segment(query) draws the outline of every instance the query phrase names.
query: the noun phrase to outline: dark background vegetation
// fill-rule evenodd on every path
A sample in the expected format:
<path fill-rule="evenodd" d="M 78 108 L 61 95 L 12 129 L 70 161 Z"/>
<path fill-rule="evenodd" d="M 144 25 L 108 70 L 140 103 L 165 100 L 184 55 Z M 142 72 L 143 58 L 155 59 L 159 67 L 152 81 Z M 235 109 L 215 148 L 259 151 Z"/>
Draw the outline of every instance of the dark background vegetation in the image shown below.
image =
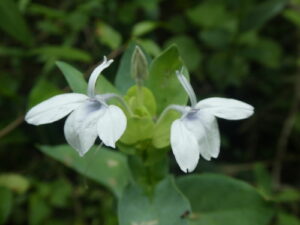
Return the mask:
<path fill-rule="evenodd" d="M 14 0 L 0 0 L 0 142 L 0 186 L 6 186 L 12 193 L 13 198 L 6 207 L 0 209 L 2 217 L 7 217 L 7 224 L 92 224 L 113 225 L 117 224 L 115 199 L 107 189 L 94 183 L 46 156 L 36 148 L 36 144 L 47 144 L 52 145 L 65 143 L 62 130 L 63 122 L 39 127 L 33 127 L 23 123 L 23 117 L 29 107 L 44 99 L 69 89 L 63 77 L 54 62 L 60 60 L 68 62 L 87 74 L 102 59 L 103 54 L 116 59 L 116 63 L 106 73 L 108 79 L 113 81 L 121 54 L 133 39 L 152 57 L 156 57 L 165 47 L 175 42 L 191 74 L 192 83 L 199 99 L 211 96 L 221 96 L 235 98 L 249 103 L 255 107 L 255 115 L 248 120 L 236 122 L 219 121 L 222 138 L 221 156 L 212 162 L 200 161 L 197 172 L 211 171 L 237 177 L 256 186 L 266 198 L 277 198 L 277 216 L 271 224 L 288 225 L 299 224 L 300 155 L 300 115 L 299 111 L 300 91 L 300 60 L 299 56 L 300 44 L 300 1 L 266 0 L 204 0 L 200 1 L 172 0 L 134 0 L 130 1 L 112 0 Z M 174 174 L 181 174 L 175 162 L 171 169 Z M 3 193 L 0 202 L 6 197 Z"/>

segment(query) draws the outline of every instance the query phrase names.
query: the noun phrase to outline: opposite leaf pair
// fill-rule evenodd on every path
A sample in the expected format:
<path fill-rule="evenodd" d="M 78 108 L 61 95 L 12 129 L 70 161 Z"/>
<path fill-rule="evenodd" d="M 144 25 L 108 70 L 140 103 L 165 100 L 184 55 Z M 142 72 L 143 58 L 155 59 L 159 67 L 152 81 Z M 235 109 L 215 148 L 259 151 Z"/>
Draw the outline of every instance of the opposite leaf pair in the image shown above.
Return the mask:
<path fill-rule="evenodd" d="M 92 146 L 98 136 L 104 144 L 114 148 L 116 142 L 123 134 L 126 128 L 127 122 L 126 116 L 119 107 L 112 105 L 107 105 L 107 100 L 113 97 L 119 97 L 114 94 L 95 95 L 95 89 L 96 81 L 102 71 L 111 64 L 114 60 L 107 60 L 105 56 L 103 61 L 99 66 L 94 69 L 89 79 L 88 86 L 88 95 L 73 93 L 63 94 L 55 96 L 39 104 L 31 109 L 26 115 L 25 119 L 29 124 L 37 125 L 51 123 L 60 119 L 70 114 L 65 123 L 64 131 L 67 142 L 83 156 Z M 191 107 L 186 106 L 172 105 L 168 107 L 165 111 L 172 109 L 180 112 L 183 114 L 181 118 L 174 121 L 171 127 L 171 146 L 177 162 L 183 172 L 190 172 L 194 170 L 198 162 L 200 155 L 207 160 L 218 157 L 220 146 L 220 137 L 216 117 L 232 120 L 244 119 L 252 115 L 254 110 L 252 106 L 237 100 L 222 98 L 211 98 L 205 99 L 197 103 L 196 96 L 190 84 L 184 75 L 180 72 L 176 71 L 177 77 L 190 98 Z"/>

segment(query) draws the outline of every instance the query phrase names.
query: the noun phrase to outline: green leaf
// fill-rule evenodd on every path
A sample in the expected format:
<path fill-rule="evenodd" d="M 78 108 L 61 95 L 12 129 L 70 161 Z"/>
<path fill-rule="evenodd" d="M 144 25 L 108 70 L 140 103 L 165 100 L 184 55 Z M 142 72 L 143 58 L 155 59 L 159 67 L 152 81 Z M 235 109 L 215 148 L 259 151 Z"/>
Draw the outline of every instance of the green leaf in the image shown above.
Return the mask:
<path fill-rule="evenodd" d="M 84 78 L 82 73 L 79 71 L 74 67 L 64 62 L 59 61 L 55 63 L 59 68 L 63 74 L 73 92 L 81 93 L 86 94 L 87 92 L 87 83 Z"/>
<path fill-rule="evenodd" d="M 70 183 L 67 180 L 59 178 L 52 183 L 50 189 L 51 189 L 50 196 L 50 201 L 51 205 L 62 208 L 67 206 L 68 202 L 69 201 L 72 194 L 72 187 Z"/>
<path fill-rule="evenodd" d="M 285 0 L 266 0 L 268 1 L 263 1 L 255 7 L 250 11 L 249 12 L 241 22 L 240 28 L 242 33 L 252 29 L 257 29 L 261 27 L 267 22 L 274 17 L 280 13 L 286 4 L 288 2 Z"/>
<path fill-rule="evenodd" d="M 223 88 L 229 85 L 239 86 L 242 82 L 243 80 L 246 76 L 249 70 L 249 66 L 247 61 L 242 57 L 238 56 L 233 56 L 229 54 L 225 54 L 224 52 L 220 52 L 215 54 L 210 57 L 207 64 L 205 65 L 208 67 L 208 71 L 211 79 L 213 80 L 215 85 L 222 89 Z"/>
<path fill-rule="evenodd" d="M 244 48 L 242 52 L 244 56 L 257 62 L 263 64 L 261 65 L 267 66 L 272 68 L 276 68 L 281 65 L 281 60 L 282 50 L 279 44 L 271 39 L 265 38 L 260 38 L 254 46 Z"/>
<path fill-rule="evenodd" d="M 66 18 L 67 14 L 63 9 L 53 8 L 46 6 L 42 4 L 38 4 L 34 2 L 30 2 L 30 4 L 28 10 L 32 15 L 41 16 L 43 16 L 49 19 L 57 19 L 62 20 Z"/>
<path fill-rule="evenodd" d="M 265 167 L 263 163 L 256 163 L 253 172 L 254 172 L 254 176 L 256 180 L 256 185 L 259 192 L 266 198 L 270 198 L 271 195 L 272 197 L 272 180 L 271 176 L 268 171 Z"/>
<path fill-rule="evenodd" d="M 108 150 L 107 148 L 103 147 L 97 152 L 95 147 L 90 150 L 84 157 L 79 157 L 78 153 L 68 145 L 61 145 L 59 146 L 39 146 L 39 149 L 46 154 L 52 157 L 61 162 L 65 165 L 88 177 L 105 186 L 111 190 L 116 196 L 120 197 L 124 188 L 127 184 L 129 179 L 129 174 L 126 159 L 122 154 L 112 150 Z"/>
<path fill-rule="evenodd" d="M 198 47 L 193 39 L 189 37 L 184 35 L 179 35 L 181 36 L 176 36 L 167 41 L 167 46 L 168 46 L 174 43 L 178 46 L 179 52 L 182 57 L 184 62 L 189 70 L 193 70 L 197 69 L 200 65 L 202 58 L 202 56 L 199 50 L 199 47 Z"/>
<path fill-rule="evenodd" d="M 180 59 L 178 48 L 174 45 L 172 45 L 158 56 L 158 57 L 154 59 L 150 66 L 149 78 L 147 81 L 146 86 L 151 89 L 154 95 L 157 102 L 157 109 L 158 113 L 162 112 L 164 108 L 171 104 L 186 105 L 188 97 L 186 93 L 182 87 L 176 76 L 176 70 L 180 70 L 184 66 L 181 57 Z M 186 70 L 184 74 L 188 77 Z"/>
<path fill-rule="evenodd" d="M 155 57 L 159 55 L 161 51 L 161 50 L 158 44 L 152 40 L 150 39 L 138 39 L 137 42 L 148 54 Z"/>
<path fill-rule="evenodd" d="M 231 33 L 223 29 L 211 29 L 209 30 L 204 30 L 199 33 L 199 37 L 204 43 L 210 47 L 217 49 L 225 48 L 229 46 L 234 37 L 233 33 Z"/>
<path fill-rule="evenodd" d="M 156 22 L 150 21 L 143 21 L 141 22 L 140 22 L 134 25 L 132 33 L 132 36 L 136 36 L 136 37 L 144 35 L 152 31 L 157 28 L 158 24 Z"/>
<path fill-rule="evenodd" d="M 5 32 L 18 41 L 22 42 L 24 44 L 28 45 L 32 44 L 33 40 L 32 35 L 29 30 L 25 20 L 19 11 L 17 5 L 16 5 L 14 0 L 1 0 L 0 3 L 0 28 Z"/>
<path fill-rule="evenodd" d="M 28 179 L 18 174 L 8 173 L 6 174 L 1 174 L 0 177 L 0 186 L 3 186 L 8 188 L 11 190 L 21 194 L 27 191 L 30 185 Z"/>
<path fill-rule="evenodd" d="M 51 212 L 51 208 L 50 207 L 43 197 L 36 193 L 35 193 L 30 196 L 29 205 L 29 216 L 28 214 L 29 220 L 29 224 L 31 225 L 35 225 L 44 224 L 49 217 Z"/>
<path fill-rule="evenodd" d="M 277 202 L 283 202 L 281 203 L 287 202 L 285 203 L 291 202 L 295 202 L 300 201 L 300 191 L 296 189 L 290 187 L 286 187 L 288 188 L 285 188 L 278 193 L 277 192 L 272 200 L 276 201 Z"/>
<path fill-rule="evenodd" d="M 0 90 L 0 95 L 3 97 L 13 97 L 17 95 L 17 93 L 18 89 L 21 84 L 21 82 L 9 73 L 3 71 L 3 73 L 0 73 L 0 84 L 1 82 Z"/>
<path fill-rule="evenodd" d="M 3 187 L 0 187 L 0 224 L 5 224 L 6 220 L 7 220 L 12 208 L 13 198 L 12 192 L 8 189 Z"/>
<path fill-rule="evenodd" d="M 77 33 L 78 32 L 80 32 L 88 26 L 89 22 L 89 15 L 81 12 L 82 11 L 76 10 L 72 11 L 74 12 L 68 13 L 68 14 L 64 21 L 66 24 L 66 25 L 70 26 L 71 29 Z"/>
<path fill-rule="evenodd" d="M 98 94 L 109 93 L 113 93 L 120 94 L 119 90 L 109 81 L 102 75 L 100 76 L 99 76 L 97 81 L 95 89 L 96 89 L 96 93 Z"/>
<path fill-rule="evenodd" d="M 204 174 L 200 175 L 191 175 L 182 177 L 178 179 L 178 186 L 190 201 L 192 206 L 192 213 L 190 217 L 190 225 L 222 225 L 226 224 L 235 225 L 267 225 L 269 224 L 273 214 L 273 209 L 272 205 L 263 199 L 255 189 L 246 183 L 222 175 L 210 174 Z"/>
<path fill-rule="evenodd" d="M 285 11 L 284 9 L 283 16 L 286 18 L 297 26 L 300 27 L 300 15 L 298 11 L 296 10 L 290 9 L 286 9 Z"/>
<path fill-rule="evenodd" d="M 29 95 L 29 99 L 28 106 L 29 108 L 49 98 L 55 96 L 53 95 L 61 94 L 62 92 L 56 85 L 49 81 L 43 78 L 41 78 L 35 85 L 31 91 Z"/>
<path fill-rule="evenodd" d="M 249 31 L 244 33 L 241 33 L 236 41 L 237 43 L 238 44 L 244 46 L 255 46 L 258 42 L 260 39 L 258 35 L 258 32 L 254 30 Z"/>
<path fill-rule="evenodd" d="M 122 225 L 146 224 L 161 225 L 187 225 L 187 220 L 181 217 L 186 213 L 190 211 L 190 206 L 188 201 L 181 193 L 177 188 L 172 178 L 167 178 L 161 182 L 157 185 L 154 191 L 153 197 L 150 200 L 137 186 L 131 185 L 127 187 L 122 198 L 120 200 L 118 206 L 118 210 L 119 224 Z"/>
<path fill-rule="evenodd" d="M 115 80 L 115 84 L 118 90 L 123 94 L 125 94 L 129 88 L 135 84 L 135 82 L 131 75 L 131 61 L 132 55 L 134 51 L 136 44 L 132 42 L 128 47 L 125 52 L 122 56 L 117 73 Z"/>
<path fill-rule="evenodd" d="M 276 225 L 299 225 L 300 223 L 300 219 L 298 218 L 294 215 L 288 213 L 282 212 L 280 212 L 278 216 L 278 224 Z"/>
<path fill-rule="evenodd" d="M 115 49 L 119 47 L 122 41 L 122 37 L 119 32 L 114 29 L 114 28 L 107 24 L 102 22 L 98 22 L 97 24 L 97 28 L 96 33 L 101 43 L 111 48 L 111 49 Z"/>
<path fill-rule="evenodd" d="M 205 28 L 226 27 L 229 25 L 232 26 L 236 26 L 232 22 L 234 19 L 232 15 L 226 10 L 225 5 L 215 1 L 206 1 L 202 3 L 201 3 L 195 7 L 191 8 L 187 13 L 189 19 L 195 24 Z"/>
<path fill-rule="evenodd" d="M 70 47 L 64 46 L 46 46 L 38 48 L 32 50 L 32 53 L 40 55 L 43 60 L 53 59 L 62 59 L 78 61 L 86 62 L 90 62 L 91 58 L 90 54 L 82 50 Z"/>

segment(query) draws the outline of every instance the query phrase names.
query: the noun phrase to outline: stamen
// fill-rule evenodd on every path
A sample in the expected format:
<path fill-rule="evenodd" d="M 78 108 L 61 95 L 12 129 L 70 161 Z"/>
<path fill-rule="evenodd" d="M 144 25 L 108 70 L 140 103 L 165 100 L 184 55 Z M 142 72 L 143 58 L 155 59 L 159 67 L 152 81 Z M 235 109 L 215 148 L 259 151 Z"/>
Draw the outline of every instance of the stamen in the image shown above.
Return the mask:
<path fill-rule="evenodd" d="M 88 94 L 90 97 L 94 97 L 95 95 L 95 88 L 96 82 L 99 76 L 103 70 L 110 66 L 110 64 L 114 61 L 111 59 L 107 61 L 107 58 L 104 56 L 103 62 L 94 69 L 89 79 L 88 86 Z"/>
<path fill-rule="evenodd" d="M 176 71 L 176 74 L 178 79 L 183 87 L 187 93 L 189 97 L 192 108 L 193 107 L 197 104 L 197 99 L 194 91 L 191 85 L 190 84 L 190 83 L 183 74 L 183 69 L 182 67 L 181 71 Z"/>

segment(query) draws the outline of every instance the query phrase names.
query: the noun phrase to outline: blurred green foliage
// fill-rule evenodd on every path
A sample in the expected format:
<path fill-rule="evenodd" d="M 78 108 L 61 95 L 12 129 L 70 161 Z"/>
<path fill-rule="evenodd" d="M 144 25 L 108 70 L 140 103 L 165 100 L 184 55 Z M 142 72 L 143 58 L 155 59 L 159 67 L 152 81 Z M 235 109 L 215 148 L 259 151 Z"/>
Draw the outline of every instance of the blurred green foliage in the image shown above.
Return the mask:
<path fill-rule="evenodd" d="M 127 173 L 124 155 L 111 151 L 91 152 L 89 156 L 80 160 L 65 142 L 62 131 L 62 121 L 50 126 L 32 127 L 23 123 L 23 116 L 29 107 L 51 96 L 67 91 L 85 92 L 86 84 L 85 79 L 93 68 L 105 55 L 115 59 L 114 67 L 108 69 L 106 78 L 100 77 L 97 90 L 119 92 L 131 98 L 128 88 L 135 83 L 130 74 L 130 62 L 136 43 L 143 49 L 151 66 L 148 86 L 158 90 L 154 97 L 165 103 L 186 103 L 186 95 L 167 89 L 173 87 L 165 84 L 158 73 L 186 65 L 199 99 L 209 96 L 224 96 L 240 99 L 255 106 L 256 112 L 254 117 L 237 125 L 221 121 L 222 145 L 221 156 L 214 162 L 200 161 L 197 172 L 211 172 L 227 174 L 243 180 L 237 181 L 222 175 L 184 176 L 176 181 L 184 194 L 190 199 L 193 213 L 189 214 L 190 207 L 179 194 L 172 177 L 160 182 L 154 191 L 159 191 L 162 198 L 168 196 L 181 206 L 188 214 L 180 216 L 191 218 L 191 224 L 222 225 L 234 220 L 239 224 L 259 224 L 293 225 L 299 224 L 300 179 L 299 174 L 300 118 L 297 80 L 300 75 L 299 63 L 300 35 L 300 0 L 204 0 L 200 1 L 168 0 L 131 1 L 111 0 L 62 1 L 0 0 L 0 7 L 0 149 L 0 224 L 86 224 L 117 225 L 117 201 L 131 177 Z M 164 206 L 160 199 L 148 203 L 135 187 L 128 187 L 125 191 L 136 197 L 133 202 L 148 210 L 149 214 L 140 214 L 141 218 L 151 219 L 161 215 L 153 209 L 154 205 Z M 154 130 L 155 147 L 164 153 L 168 142 L 168 129 L 159 134 Z M 127 225 L 127 216 L 123 221 L 122 213 L 131 213 L 132 208 L 128 207 L 125 196 L 119 204 L 121 223 Z M 281 169 L 281 183 L 274 186 L 278 164 Z M 170 154 L 172 172 L 180 174 L 173 159 Z M 166 55 L 165 63 L 151 61 L 158 56 L 162 58 Z M 159 167 L 159 159 L 153 159 L 155 166 L 165 173 L 165 168 Z M 138 175 L 148 171 L 139 171 L 138 159 L 134 165 Z M 59 160 L 62 164 L 47 157 L 43 152 Z M 129 151 L 126 147 L 119 145 L 123 152 Z M 282 139 L 288 143 L 284 146 L 280 145 Z M 64 165 L 79 171 L 79 175 Z M 116 186 L 116 182 L 122 182 L 122 186 Z M 64 61 L 74 65 L 78 71 Z M 115 83 L 117 90 L 110 83 Z"/>

